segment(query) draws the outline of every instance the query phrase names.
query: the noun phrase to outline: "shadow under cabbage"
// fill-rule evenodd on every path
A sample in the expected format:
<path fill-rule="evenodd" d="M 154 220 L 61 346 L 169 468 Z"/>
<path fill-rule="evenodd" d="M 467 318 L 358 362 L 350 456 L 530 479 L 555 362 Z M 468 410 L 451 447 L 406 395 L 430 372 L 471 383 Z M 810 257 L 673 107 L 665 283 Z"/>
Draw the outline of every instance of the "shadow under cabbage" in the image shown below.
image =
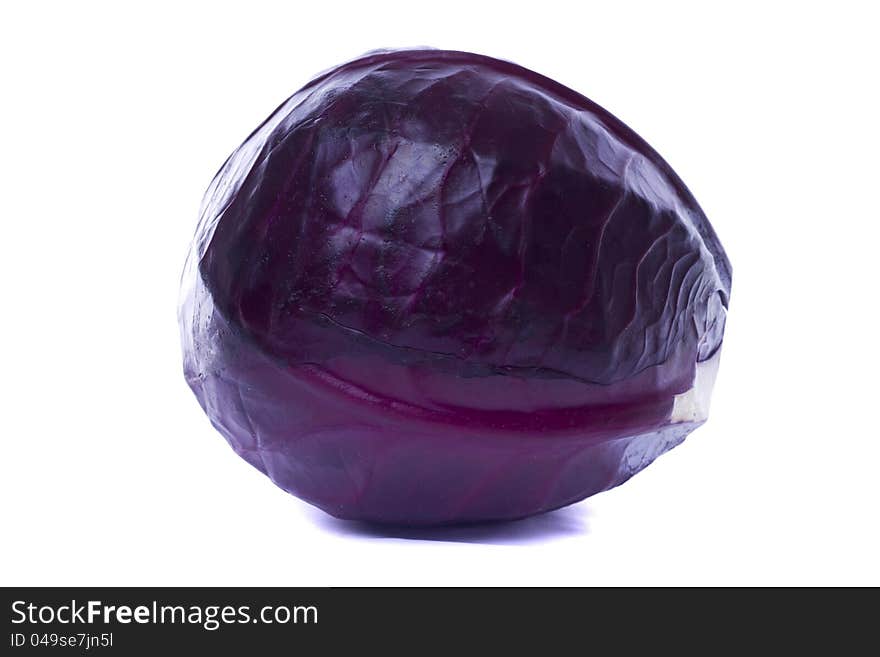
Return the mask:
<path fill-rule="evenodd" d="M 582 503 L 518 520 L 431 527 L 408 527 L 339 519 L 313 508 L 308 509 L 315 524 L 328 531 L 337 535 L 368 538 L 470 543 L 481 544 L 519 545 L 556 540 L 568 537 L 588 535 L 588 524 L 589 508 Z"/>

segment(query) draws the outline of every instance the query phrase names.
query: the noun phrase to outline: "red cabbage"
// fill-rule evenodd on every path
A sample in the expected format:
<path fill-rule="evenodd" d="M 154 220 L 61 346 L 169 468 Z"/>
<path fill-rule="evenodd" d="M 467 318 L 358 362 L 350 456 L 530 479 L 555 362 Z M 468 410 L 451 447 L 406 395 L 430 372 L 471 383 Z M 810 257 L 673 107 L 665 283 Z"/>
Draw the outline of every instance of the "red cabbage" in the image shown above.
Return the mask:
<path fill-rule="evenodd" d="M 539 74 L 505 61 L 468 53 L 426 49 L 374 52 L 315 78 L 286 101 L 229 157 L 207 191 L 184 277 L 180 315 L 186 378 L 213 424 L 241 456 L 285 490 L 341 518 L 419 525 L 517 518 L 557 508 L 621 484 L 704 422 L 723 333 L 731 279 L 731 267 L 712 228 L 690 192 L 661 157 L 628 127 L 587 98 Z"/>

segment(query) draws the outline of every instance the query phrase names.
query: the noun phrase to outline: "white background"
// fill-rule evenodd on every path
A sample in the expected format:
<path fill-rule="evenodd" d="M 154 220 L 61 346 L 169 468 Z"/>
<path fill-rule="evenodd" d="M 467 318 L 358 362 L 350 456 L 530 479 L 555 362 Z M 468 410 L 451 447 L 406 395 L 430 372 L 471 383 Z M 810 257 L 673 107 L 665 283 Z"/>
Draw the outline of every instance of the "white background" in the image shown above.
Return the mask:
<path fill-rule="evenodd" d="M 0 435 L 0 585 L 32 585 L 755 584 L 880 584 L 880 446 L 878 384 L 878 259 L 880 172 L 877 21 L 866 3 L 735 3 L 725 12 L 717 3 L 433 2 L 364 2 L 145 3 L 140 11 L 125 3 L 9 3 L 0 10 L 0 314 Z M 714 224 L 734 265 L 734 283 L 726 340 L 710 423 L 627 485 L 556 513 L 499 527 L 382 535 L 337 521 L 282 492 L 232 452 L 204 417 L 182 378 L 176 316 L 177 287 L 202 192 L 225 157 L 276 106 L 317 72 L 373 48 L 414 45 L 472 50 L 516 61 L 581 91 L 619 116 L 658 149 L 691 188 Z"/>

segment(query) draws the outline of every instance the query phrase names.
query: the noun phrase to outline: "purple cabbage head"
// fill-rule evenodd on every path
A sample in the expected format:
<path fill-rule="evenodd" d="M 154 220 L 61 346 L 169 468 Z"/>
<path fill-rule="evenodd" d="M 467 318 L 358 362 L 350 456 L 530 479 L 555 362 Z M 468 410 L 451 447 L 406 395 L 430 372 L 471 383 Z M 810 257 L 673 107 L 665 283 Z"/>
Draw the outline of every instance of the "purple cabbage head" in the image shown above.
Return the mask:
<path fill-rule="evenodd" d="M 285 490 L 340 518 L 419 525 L 517 518 L 557 508 L 620 484 L 679 442 L 705 419 L 725 323 L 731 276 L 730 264 L 704 214 L 678 176 L 640 137 L 601 107 L 555 81 L 508 62 L 468 53 L 426 49 L 374 52 L 315 78 L 281 105 L 227 160 L 207 191 L 184 277 L 180 315 L 186 379 L 212 422 L 237 453 Z"/>

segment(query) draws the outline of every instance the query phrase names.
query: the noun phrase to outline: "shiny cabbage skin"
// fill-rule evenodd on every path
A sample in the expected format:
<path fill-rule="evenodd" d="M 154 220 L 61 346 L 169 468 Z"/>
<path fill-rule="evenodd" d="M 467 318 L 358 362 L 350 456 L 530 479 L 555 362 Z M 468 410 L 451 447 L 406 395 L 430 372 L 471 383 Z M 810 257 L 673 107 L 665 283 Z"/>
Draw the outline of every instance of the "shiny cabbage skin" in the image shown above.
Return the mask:
<path fill-rule="evenodd" d="M 620 484 L 679 442 L 705 419 L 705 411 L 689 405 L 701 365 L 718 359 L 730 289 L 731 268 L 716 235 L 690 192 L 660 156 L 629 128 L 587 98 L 539 74 L 511 63 L 469 53 L 424 49 L 374 52 L 322 74 L 285 101 L 226 161 L 207 191 L 183 279 L 180 315 L 186 379 L 212 422 L 237 453 L 285 490 L 340 518 L 408 525 L 431 525 L 518 518 L 564 506 Z"/>

